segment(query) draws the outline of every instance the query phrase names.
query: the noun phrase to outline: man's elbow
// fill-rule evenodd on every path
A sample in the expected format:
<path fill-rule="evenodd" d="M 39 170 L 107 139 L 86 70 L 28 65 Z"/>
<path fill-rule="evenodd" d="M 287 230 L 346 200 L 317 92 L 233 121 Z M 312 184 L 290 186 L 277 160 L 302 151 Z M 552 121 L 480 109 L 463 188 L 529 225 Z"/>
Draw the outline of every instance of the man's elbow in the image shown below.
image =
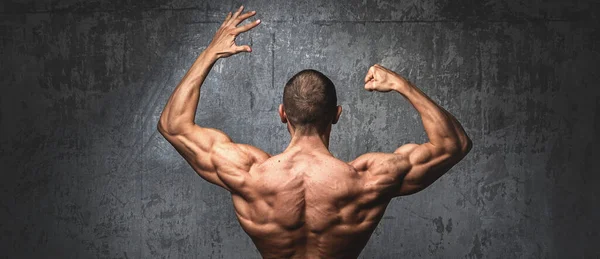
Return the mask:
<path fill-rule="evenodd" d="M 459 139 L 461 140 L 452 141 L 452 143 L 447 145 L 446 151 L 453 157 L 458 157 L 461 159 L 467 155 L 470 151 L 472 148 L 472 142 L 469 137 L 464 136 L 466 137 Z"/>
<path fill-rule="evenodd" d="M 457 146 L 455 150 L 456 151 L 455 154 L 461 158 L 461 159 L 467 155 L 470 151 L 471 150 L 473 145 L 471 140 L 469 137 L 465 136 L 465 138 L 460 141 Z"/>
<path fill-rule="evenodd" d="M 473 144 L 470 138 L 467 137 L 465 142 L 464 143 L 462 147 L 462 151 L 465 155 L 469 153 L 471 150 L 473 146 Z"/>
<path fill-rule="evenodd" d="M 183 133 L 187 130 L 188 126 L 189 125 L 183 124 L 185 123 L 173 122 L 164 120 L 161 118 L 157 124 L 157 128 L 158 132 L 162 134 L 163 136 L 168 135 L 178 135 Z"/>
<path fill-rule="evenodd" d="M 157 124 L 157 131 L 163 136 L 172 135 L 174 134 L 170 133 L 167 129 L 168 129 L 167 125 L 163 120 L 159 120 L 159 122 Z"/>
<path fill-rule="evenodd" d="M 166 131 L 164 126 L 162 122 L 159 119 L 159 122 L 157 124 L 157 131 L 163 135 L 167 134 L 167 131 Z"/>

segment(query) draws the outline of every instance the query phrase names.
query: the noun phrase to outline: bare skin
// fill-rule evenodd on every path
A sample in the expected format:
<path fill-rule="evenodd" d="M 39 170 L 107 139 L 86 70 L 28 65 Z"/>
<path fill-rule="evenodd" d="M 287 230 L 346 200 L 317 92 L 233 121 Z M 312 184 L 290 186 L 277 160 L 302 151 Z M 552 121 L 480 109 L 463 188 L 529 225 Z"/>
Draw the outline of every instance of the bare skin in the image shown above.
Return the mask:
<path fill-rule="evenodd" d="M 337 115 L 325 132 L 317 132 L 308 128 L 297 129 L 288 122 L 283 106 L 279 105 L 279 115 L 282 123 L 286 123 L 291 136 L 290 143 L 283 153 L 273 156 L 253 146 L 235 143 L 221 130 L 201 127 L 194 122 L 202 84 L 216 60 L 242 52 L 251 52 L 250 46 L 236 46 L 235 36 L 251 29 L 259 24 L 259 20 L 239 26 L 256 12 L 242 13 L 243 6 L 234 13 L 229 13 L 210 44 L 195 62 L 171 95 L 159 120 L 158 130 L 186 160 L 202 178 L 227 190 L 231 193 L 236 214 L 243 229 L 252 238 L 263 258 L 357 258 L 379 222 L 392 198 L 415 193 L 430 185 L 466 156 L 472 146 L 471 141 L 458 121 L 451 114 L 435 103 L 420 90 L 401 76 L 379 65 L 370 67 L 365 78 L 365 89 L 371 91 L 400 93 L 411 103 L 420 115 L 430 142 L 422 144 L 407 144 L 398 148 L 392 153 L 367 153 L 348 163 L 334 157 L 328 150 L 331 127 L 339 118 L 343 108 L 338 106 Z"/>

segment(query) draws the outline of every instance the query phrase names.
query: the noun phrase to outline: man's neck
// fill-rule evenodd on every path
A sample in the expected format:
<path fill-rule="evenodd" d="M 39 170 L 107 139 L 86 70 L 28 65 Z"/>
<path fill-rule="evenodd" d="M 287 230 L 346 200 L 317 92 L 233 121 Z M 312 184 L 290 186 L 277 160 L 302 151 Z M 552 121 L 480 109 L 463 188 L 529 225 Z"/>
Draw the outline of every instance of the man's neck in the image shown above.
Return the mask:
<path fill-rule="evenodd" d="M 329 153 L 328 147 L 329 141 L 329 136 L 325 135 L 326 134 L 320 135 L 315 134 L 313 135 L 298 135 L 293 135 L 288 146 L 284 152 L 293 148 L 296 149 L 310 150 L 321 151 L 325 151 Z"/>

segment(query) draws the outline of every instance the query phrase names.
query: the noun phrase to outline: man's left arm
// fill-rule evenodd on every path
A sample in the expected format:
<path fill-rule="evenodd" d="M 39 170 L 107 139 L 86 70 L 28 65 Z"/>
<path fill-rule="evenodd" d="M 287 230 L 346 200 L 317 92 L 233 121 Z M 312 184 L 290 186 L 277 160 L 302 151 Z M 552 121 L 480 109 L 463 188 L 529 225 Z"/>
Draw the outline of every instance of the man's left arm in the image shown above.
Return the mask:
<path fill-rule="evenodd" d="M 269 157 L 267 153 L 255 147 L 248 145 L 234 143 L 226 134 L 219 130 L 210 128 L 204 128 L 195 124 L 194 120 L 200 96 L 200 89 L 205 79 L 214 64 L 218 59 L 226 57 L 242 52 L 250 52 L 251 48 L 247 46 L 236 46 L 235 37 L 239 34 L 247 31 L 260 24 L 259 20 L 237 27 L 242 22 L 256 13 L 249 12 L 242 14 L 243 6 L 234 13 L 229 13 L 206 50 L 202 52 L 171 95 L 159 119 L 158 130 L 173 146 L 202 178 L 212 183 L 220 186 L 230 191 L 234 191 L 243 185 L 246 180 L 251 166 Z"/>

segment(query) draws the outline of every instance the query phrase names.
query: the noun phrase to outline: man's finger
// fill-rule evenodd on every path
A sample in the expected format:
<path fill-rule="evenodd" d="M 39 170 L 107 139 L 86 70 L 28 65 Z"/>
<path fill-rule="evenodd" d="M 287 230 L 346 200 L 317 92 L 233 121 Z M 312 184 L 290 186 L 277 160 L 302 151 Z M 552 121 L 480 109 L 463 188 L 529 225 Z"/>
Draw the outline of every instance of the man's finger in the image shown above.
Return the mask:
<path fill-rule="evenodd" d="M 373 91 L 374 87 L 374 82 L 369 82 L 365 84 L 364 88 L 368 91 Z"/>
<path fill-rule="evenodd" d="M 261 21 L 260 22 L 260 18 L 259 20 L 254 21 L 247 24 L 239 27 L 235 29 L 235 34 L 237 34 L 248 31 L 253 28 L 259 25 Z"/>
<path fill-rule="evenodd" d="M 237 46 L 235 47 L 235 51 L 236 53 L 243 52 L 251 52 L 252 50 L 250 46 L 246 45 L 241 45 L 243 46 Z"/>
<path fill-rule="evenodd" d="M 248 18 L 254 16 L 256 13 L 256 11 L 252 11 L 245 13 L 239 16 L 233 21 L 233 25 L 236 26 Z"/>
<path fill-rule="evenodd" d="M 233 19 L 235 19 L 240 15 L 243 10 L 244 6 L 242 4 L 238 9 L 233 15 Z"/>
<path fill-rule="evenodd" d="M 366 83 L 372 80 L 373 78 L 374 80 L 375 67 L 373 66 L 371 66 L 368 71 L 366 76 L 365 77 L 364 82 Z"/>
<path fill-rule="evenodd" d="M 226 25 L 229 21 L 229 20 L 232 16 L 232 14 L 233 13 L 229 12 L 221 26 L 222 26 Z"/>

